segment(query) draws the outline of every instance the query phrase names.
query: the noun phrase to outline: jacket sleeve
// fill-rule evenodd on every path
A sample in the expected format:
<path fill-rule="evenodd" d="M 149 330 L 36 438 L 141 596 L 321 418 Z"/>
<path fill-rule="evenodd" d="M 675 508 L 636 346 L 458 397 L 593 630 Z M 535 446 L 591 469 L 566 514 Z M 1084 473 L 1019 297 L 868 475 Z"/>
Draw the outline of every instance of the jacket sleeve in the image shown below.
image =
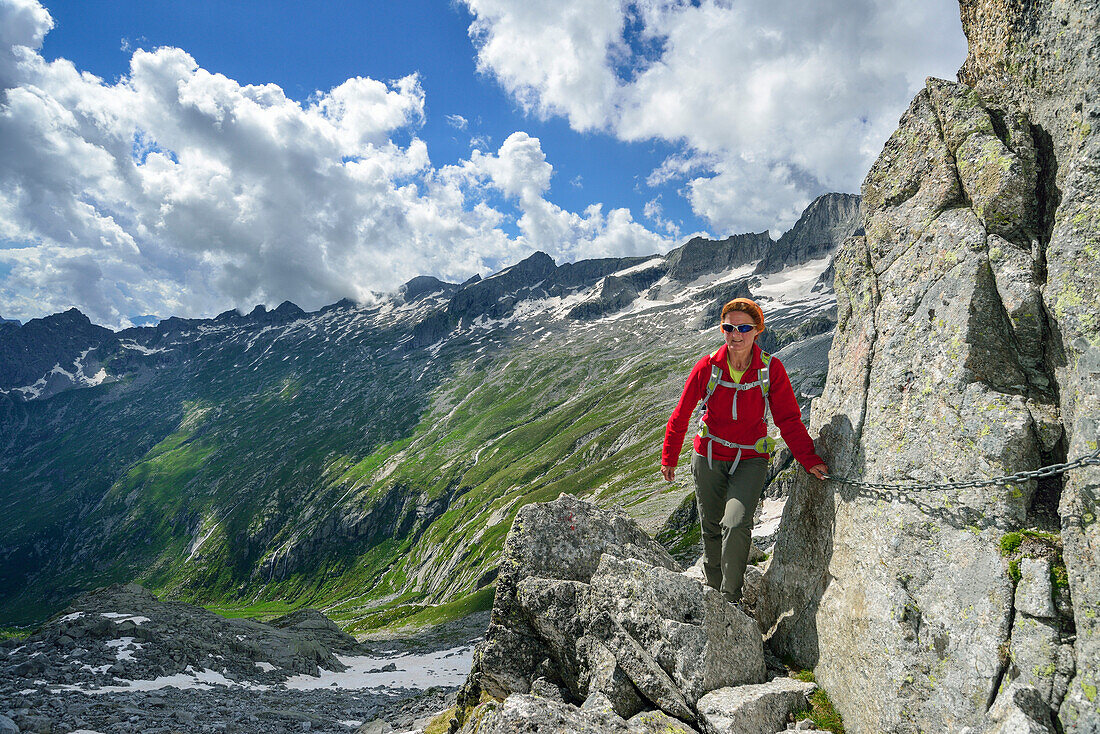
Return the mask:
<path fill-rule="evenodd" d="M 770 378 L 769 401 L 773 419 L 788 447 L 797 461 L 807 470 L 825 462 L 816 454 L 813 441 L 801 419 L 801 412 L 796 399 L 786 370 L 778 359 L 772 358 L 770 365 Z"/>
<path fill-rule="evenodd" d="M 709 376 L 708 360 L 704 356 L 694 367 L 685 384 L 683 392 L 676 407 L 667 422 L 662 452 L 662 465 L 676 467 L 689 424 L 697 403 L 704 397 Z"/>

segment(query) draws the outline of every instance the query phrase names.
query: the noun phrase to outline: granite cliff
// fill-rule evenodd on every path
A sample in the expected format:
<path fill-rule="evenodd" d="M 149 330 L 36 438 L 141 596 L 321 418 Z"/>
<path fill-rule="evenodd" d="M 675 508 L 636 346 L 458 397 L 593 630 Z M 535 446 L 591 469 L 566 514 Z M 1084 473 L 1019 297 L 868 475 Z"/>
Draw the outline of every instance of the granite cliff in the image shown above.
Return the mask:
<path fill-rule="evenodd" d="M 910 106 L 862 185 L 863 235 L 848 239 L 835 261 L 838 320 L 824 394 L 814 405 L 811 423 L 834 474 L 873 481 L 927 483 L 1000 476 L 1095 452 L 1100 409 L 1100 204 L 1100 101 L 1097 97 L 1100 4 L 1094 1 L 1042 2 L 963 0 L 960 11 L 971 50 L 957 82 L 929 79 Z M 1004 486 L 951 490 L 876 490 L 795 478 L 757 614 L 774 650 L 814 669 L 852 732 L 1100 730 L 1100 527 L 1097 522 L 1100 467 L 1085 467 L 1061 477 Z"/>

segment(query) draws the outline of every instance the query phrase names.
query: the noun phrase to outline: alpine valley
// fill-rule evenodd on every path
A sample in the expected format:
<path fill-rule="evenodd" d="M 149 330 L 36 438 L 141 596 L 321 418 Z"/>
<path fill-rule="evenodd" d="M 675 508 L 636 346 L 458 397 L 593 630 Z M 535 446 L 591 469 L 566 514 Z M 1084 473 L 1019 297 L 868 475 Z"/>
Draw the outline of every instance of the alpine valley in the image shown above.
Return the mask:
<path fill-rule="evenodd" d="M 308 314 L 288 301 L 273 310 L 228 311 L 212 319 L 173 319 L 116 332 L 95 325 L 76 309 L 27 322 L 0 322 L 0 473 L 4 521 L 0 526 L 0 627 L 40 624 L 83 592 L 112 583 L 136 581 L 162 598 L 189 601 L 238 615 L 265 616 L 304 606 L 319 608 L 350 632 L 454 619 L 491 606 L 502 543 L 520 507 L 569 493 L 621 508 L 655 535 L 690 494 L 686 476 L 670 488 L 658 474 L 663 427 L 694 361 L 718 346 L 718 309 L 730 298 L 749 295 L 763 306 L 769 322 L 760 344 L 783 359 L 803 407 L 823 388 L 836 311 L 832 283 L 832 254 L 845 239 L 861 232 L 859 196 L 828 193 L 812 203 L 792 229 L 775 242 L 765 232 L 736 235 L 720 241 L 695 238 L 664 256 L 584 261 L 559 265 L 540 252 L 488 278 L 453 284 L 420 276 L 368 306 L 344 300 Z M 682 532 L 664 532 L 671 545 L 690 543 L 691 513 Z"/>

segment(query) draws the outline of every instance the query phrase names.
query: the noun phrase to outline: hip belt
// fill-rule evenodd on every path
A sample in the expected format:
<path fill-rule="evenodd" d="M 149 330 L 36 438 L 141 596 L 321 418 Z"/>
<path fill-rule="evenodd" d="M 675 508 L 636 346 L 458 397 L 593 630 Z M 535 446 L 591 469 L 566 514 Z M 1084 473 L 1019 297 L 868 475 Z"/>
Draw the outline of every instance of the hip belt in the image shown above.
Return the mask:
<path fill-rule="evenodd" d="M 697 436 L 707 441 L 707 448 L 706 455 L 709 469 L 713 469 L 712 449 L 714 442 L 731 449 L 736 449 L 737 453 L 730 470 L 731 474 L 735 470 L 741 459 L 743 450 L 752 450 L 762 454 L 769 454 L 773 451 L 776 444 L 776 440 L 768 436 L 762 437 L 753 444 L 739 444 L 722 439 L 709 433 L 708 427 L 703 423 Z"/>

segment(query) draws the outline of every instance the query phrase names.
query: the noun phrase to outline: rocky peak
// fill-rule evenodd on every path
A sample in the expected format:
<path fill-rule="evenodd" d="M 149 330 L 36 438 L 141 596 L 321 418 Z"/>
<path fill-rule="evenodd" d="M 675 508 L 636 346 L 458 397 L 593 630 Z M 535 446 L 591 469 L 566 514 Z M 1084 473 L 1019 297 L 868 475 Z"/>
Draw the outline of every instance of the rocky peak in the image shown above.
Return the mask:
<path fill-rule="evenodd" d="M 705 274 L 716 273 L 733 269 L 760 259 L 773 243 L 768 233 L 764 232 L 733 235 L 723 240 L 712 240 L 700 237 L 693 238 L 680 247 L 673 250 L 667 256 L 669 278 L 683 282 L 689 282 Z"/>
<path fill-rule="evenodd" d="M 857 194 L 829 193 L 818 197 L 807 207 L 793 227 L 781 236 L 779 240 L 769 247 L 755 270 L 759 274 L 774 273 L 788 267 L 831 255 L 846 239 L 861 230 L 860 198 Z"/>
<path fill-rule="evenodd" d="M 516 303 L 527 298 L 562 296 L 576 289 L 595 285 L 603 278 L 622 270 L 634 267 L 654 258 L 638 257 L 589 259 L 557 266 L 552 258 L 544 253 L 537 252 L 519 263 L 486 278 L 467 281 L 451 299 L 446 312 L 448 325 L 463 318 L 475 318 L 481 314 L 496 319 L 511 314 Z M 605 312 L 610 308 L 620 308 L 638 295 L 638 289 L 652 283 L 666 271 L 662 264 L 627 277 L 621 282 L 606 283 L 597 305 L 588 310 L 582 309 L 581 317 L 588 317 Z M 430 326 L 443 324 L 441 319 L 435 319 Z"/>
<path fill-rule="evenodd" d="M 555 281 L 568 288 L 580 287 L 593 284 L 612 273 L 633 267 L 654 259 L 656 255 L 647 257 L 605 258 L 589 259 L 561 265 L 555 275 Z M 663 274 L 665 268 L 657 264 L 651 272 L 658 272 Z"/>
<path fill-rule="evenodd" d="M 287 300 L 279 305 L 272 313 L 277 314 L 280 318 L 291 319 L 299 318 L 305 315 L 305 311 L 291 301 Z"/>
<path fill-rule="evenodd" d="M 452 284 L 447 283 L 431 276 L 416 276 L 402 285 L 399 291 L 406 302 L 411 302 L 423 296 L 441 292 L 448 289 L 456 287 Z"/>
<path fill-rule="evenodd" d="M 56 366 L 71 372 L 82 352 L 117 342 L 115 334 L 109 329 L 94 324 L 79 309 L 71 308 L 66 311 L 41 318 L 29 320 L 25 325 L 0 329 L 0 355 L 4 356 L 0 364 L 0 389 L 9 389 L 33 384 Z"/>
<path fill-rule="evenodd" d="M 482 314 L 497 318 L 507 315 L 515 301 L 514 294 L 524 288 L 530 288 L 552 276 L 556 269 L 556 265 L 550 256 L 542 252 L 536 252 L 518 263 L 487 278 L 475 281 L 464 286 L 453 296 L 447 309 L 453 318 L 460 319 L 465 316 L 472 318 Z"/>
<path fill-rule="evenodd" d="M 343 298 L 336 302 L 323 307 L 319 311 L 319 313 L 325 313 L 336 310 L 349 310 L 357 308 L 358 304 L 353 300 L 349 298 Z"/>
<path fill-rule="evenodd" d="M 493 275 L 488 279 L 505 279 L 509 282 L 518 285 L 531 285 L 538 280 L 548 277 L 558 268 L 552 257 L 545 252 L 537 251 L 515 265 L 509 267 Z"/>

